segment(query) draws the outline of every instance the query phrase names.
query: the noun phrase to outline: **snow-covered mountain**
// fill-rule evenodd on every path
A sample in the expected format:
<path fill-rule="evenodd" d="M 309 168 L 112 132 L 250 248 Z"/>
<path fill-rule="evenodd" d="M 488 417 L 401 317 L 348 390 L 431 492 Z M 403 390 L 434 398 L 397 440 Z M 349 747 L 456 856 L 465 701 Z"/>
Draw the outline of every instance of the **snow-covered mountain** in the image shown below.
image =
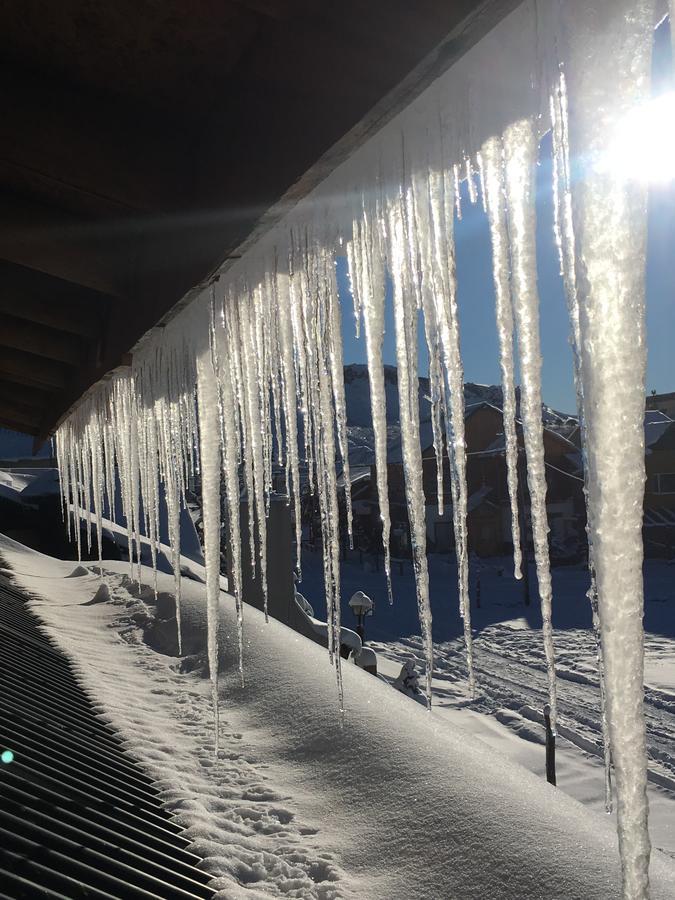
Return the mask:
<path fill-rule="evenodd" d="M 351 364 L 344 367 L 345 389 L 351 465 L 370 465 L 374 460 L 374 449 L 369 382 L 367 366 L 360 364 Z M 400 433 L 397 370 L 395 366 L 388 365 L 384 367 L 386 400 L 386 413 L 388 428 L 388 446 L 393 452 L 400 443 Z M 500 385 L 485 385 L 468 382 L 464 386 L 466 407 L 482 403 L 487 403 L 502 409 L 502 390 Z M 576 427 L 577 421 L 575 417 L 558 411 L 543 404 L 542 409 L 542 418 L 545 425 L 566 435 Z M 419 380 L 419 409 L 423 435 L 430 429 L 429 379 L 422 376 Z"/>

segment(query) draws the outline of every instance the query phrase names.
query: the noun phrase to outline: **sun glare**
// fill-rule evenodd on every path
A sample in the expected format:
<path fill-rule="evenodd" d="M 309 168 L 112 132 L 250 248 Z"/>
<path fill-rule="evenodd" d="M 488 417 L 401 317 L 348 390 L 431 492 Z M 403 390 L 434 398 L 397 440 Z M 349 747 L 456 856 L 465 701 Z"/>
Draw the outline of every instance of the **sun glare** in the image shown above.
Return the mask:
<path fill-rule="evenodd" d="M 608 148 L 606 162 L 609 169 L 621 177 L 648 183 L 664 184 L 675 179 L 675 92 L 669 92 L 654 98 L 634 108 L 619 124 Z"/>

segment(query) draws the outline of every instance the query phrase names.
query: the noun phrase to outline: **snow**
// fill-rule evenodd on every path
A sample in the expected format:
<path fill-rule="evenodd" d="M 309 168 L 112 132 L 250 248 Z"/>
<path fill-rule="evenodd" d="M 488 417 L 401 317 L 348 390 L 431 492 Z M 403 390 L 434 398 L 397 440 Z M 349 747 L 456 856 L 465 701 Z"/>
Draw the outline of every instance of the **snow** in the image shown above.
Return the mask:
<path fill-rule="evenodd" d="M 18 503 L 22 503 L 27 499 L 59 494 L 59 476 L 57 468 L 9 468 L 0 470 L 0 496 Z"/>
<path fill-rule="evenodd" d="M 76 564 L 51 559 L 1 537 L 0 555 L 12 567 L 18 586 L 35 596 L 31 606 L 55 641 L 75 662 L 77 675 L 99 705 L 100 715 L 122 733 L 125 747 L 156 781 L 167 809 L 173 812 L 223 898 L 241 900 L 283 896 L 317 900 L 367 897 L 371 900 L 454 897 L 464 900 L 539 897 L 608 900 L 621 894 L 615 833 L 604 814 L 590 811 L 510 760 L 500 757 L 462 721 L 425 709 L 354 665 L 344 666 L 345 726 L 334 718 L 334 676 L 323 649 L 252 608 L 247 610 L 247 684 L 239 683 L 236 608 L 232 597 L 220 595 L 221 717 L 219 757 L 214 758 L 209 690 L 194 656 L 181 661 L 149 647 L 138 624 L 143 615 L 152 622 L 160 607 L 153 608 L 152 570 L 142 567 L 142 590 L 127 577 L 125 564 L 104 562 L 111 601 L 90 604 L 100 582 L 96 573 L 67 578 Z M 183 580 L 183 612 L 186 649 L 202 646 L 207 614 L 204 586 Z M 652 862 L 652 898 L 672 898 L 675 866 L 656 850 Z M 159 573 L 160 598 L 173 591 L 173 577 Z M 502 745 L 499 729 L 486 741 Z"/>
<path fill-rule="evenodd" d="M 523 606 L 522 585 L 511 577 L 507 558 L 481 561 L 481 608 L 473 610 L 477 687 L 476 700 L 472 703 L 465 684 L 466 672 L 462 650 L 462 625 L 446 586 L 455 580 L 455 567 L 445 556 L 430 556 L 431 601 L 434 614 L 435 663 L 433 686 L 437 710 L 452 716 L 453 722 L 467 715 L 471 729 L 477 733 L 480 727 L 493 738 L 502 728 L 511 732 L 502 736 L 510 758 L 519 760 L 518 741 L 512 743 L 513 731 L 521 738 L 542 740 L 541 711 L 547 699 L 546 670 L 541 642 L 541 620 L 534 607 Z M 591 610 L 586 597 L 589 574 L 578 566 L 553 569 L 554 594 L 558 600 L 554 612 L 559 661 L 559 718 L 558 751 L 564 755 L 570 775 L 558 778 L 558 788 L 598 810 L 605 809 L 601 710 Z M 646 698 L 650 796 L 650 829 L 655 845 L 675 857 L 675 753 L 675 689 L 675 599 L 671 564 L 650 559 L 645 565 L 646 599 Z M 423 669 L 423 648 L 414 617 L 400 603 L 391 608 L 378 601 L 384 594 L 383 576 L 352 559 L 343 568 L 344 591 L 360 588 L 376 598 L 376 614 L 366 622 L 367 638 L 378 653 L 378 671 L 393 680 L 405 659 L 414 658 Z M 399 598 L 413 592 L 413 580 L 409 565 L 402 574 L 394 567 L 394 585 Z M 524 746 L 522 763 L 537 773 L 543 772 L 543 754 L 532 753 Z M 316 564 L 308 557 L 305 590 L 312 599 Z M 387 668 L 389 659 L 396 662 L 392 670 Z"/>

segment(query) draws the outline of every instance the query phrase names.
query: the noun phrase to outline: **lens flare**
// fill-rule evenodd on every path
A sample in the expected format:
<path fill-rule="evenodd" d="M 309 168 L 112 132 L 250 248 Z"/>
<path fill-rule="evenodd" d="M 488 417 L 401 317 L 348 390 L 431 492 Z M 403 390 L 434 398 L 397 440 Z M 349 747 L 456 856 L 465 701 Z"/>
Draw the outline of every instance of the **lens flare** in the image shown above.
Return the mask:
<path fill-rule="evenodd" d="M 622 119 L 609 143 L 604 163 L 608 170 L 622 178 L 646 183 L 663 184 L 675 180 L 675 92 L 669 92 L 654 98 L 636 107 Z"/>

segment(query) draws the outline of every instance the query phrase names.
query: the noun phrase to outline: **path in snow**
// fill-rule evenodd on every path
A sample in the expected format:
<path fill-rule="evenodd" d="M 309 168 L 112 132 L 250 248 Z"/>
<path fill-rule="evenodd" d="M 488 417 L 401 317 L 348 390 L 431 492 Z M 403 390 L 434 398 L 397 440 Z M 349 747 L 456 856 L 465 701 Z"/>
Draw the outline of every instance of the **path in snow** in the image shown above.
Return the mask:
<path fill-rule="evenodd" d="M 211 883 L 219 900 L 255 900 L 272 897 L 325 900 L 357 896 L 348 888 L 331 847 L 319 838 L 319 823 L 301 820 L 291 799 L 276 783 L 267 760 L 240 729 L 236 714 L 222 703 L 220 722 L 220 750 L 214 755 L 212 706 L 208 682 L 202 675 L 203 664 L 181 672 L 180 660 L 154 651 L 144 643 L 142 626 L 154 615 L 154 594 L 147 586 L 139 597 L 138 585 L 127 577 L 125 563 L 105 562 L 106 581 L 113 598 L 106 602 L 89 603 L 100 587 L 100 578 L 74 562 L 58 561 L 8 544 L 0 535 L 0 555 L 11 564 L 20 587 L 36 596 L 29 606 L 46 625 L 46 631 L 75 663 L 75 673 L 95 701 L 100 715 L 124 738 L 124 747 L 155 780 L 165 807 L 174 814 L 176 823 L 184 827 L 191 851 L 205 859 L 201 867 L 215 877 Z M 187 600 L 203 593 L 203 586 L 196 590 L 193 582 L 184 582 Z M 160 590 L 173 587 L 173 577 L 159 573 Z M 144 575 L 151 581 L 152 571 L 143 569 Z"/>
<path fill-rule="evenodd" d="M 476 658 L 477 696 L 471 707 L 480 712 L 499 716 L 501 710 L 512 710 L 523 719 L 542 724 L 542 708 L 547 701 L 546 667 L 539 634 L 529 629 L 520 629 L 505 625 L 492 625 L 476 636 Z M 586 631 L 574 629 L 559 633 L 556 640 L 560 697 L 559 735 L 584 750 L 602 756 L 598 682 L 593 659 L 595 651 L 593 635 Z M 645 694 L 650 780 L 667 788 L 675 794 L 675 692 L 646 685 Z M 436 645 L 434 694 L 439 705 L 464 702 L 466 675 L 461 643 L 456 640 Z M 394 659 L 413 658 L 421 667 L 423 660 L 418 637 L 411 637 L 394 644 L 370 644 L 377 652 Z"/>

